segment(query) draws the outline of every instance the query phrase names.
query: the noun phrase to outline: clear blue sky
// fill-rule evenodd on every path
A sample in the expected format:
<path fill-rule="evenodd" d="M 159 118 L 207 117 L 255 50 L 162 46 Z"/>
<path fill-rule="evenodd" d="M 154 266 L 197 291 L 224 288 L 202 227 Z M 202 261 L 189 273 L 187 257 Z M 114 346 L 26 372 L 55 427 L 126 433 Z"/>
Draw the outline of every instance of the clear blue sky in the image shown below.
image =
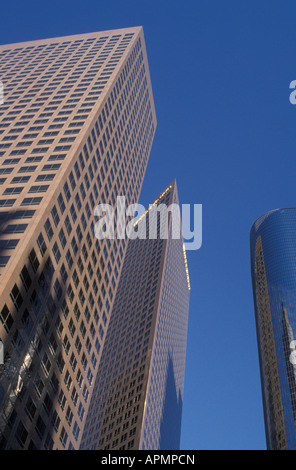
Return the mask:
<path fill-rule="evenodd" d="M 249 233 L 252 223 L 264 212 L 280 207 L 295 207 L 295 182 L 296 166 L 295 149 L 296 107 L 289 103 L 289 83 L 296 78 L 296 1 L 251 0 L 247 1 L 227 0 L 107 0 L 65 0 L 21 1 L 1 3 L 0 44 L 132 26 L 143 25 L 148 54 L 158 122 L 157 129 L 140 202 L 147 206 L 176 176 L 181 203 L 203 204 L 203 244 L 200 250 L 187 253 L 192 288 L 191 295 L 182 436 L 182 449 L 265 449 L 265 439 L 249 259 Z"/>

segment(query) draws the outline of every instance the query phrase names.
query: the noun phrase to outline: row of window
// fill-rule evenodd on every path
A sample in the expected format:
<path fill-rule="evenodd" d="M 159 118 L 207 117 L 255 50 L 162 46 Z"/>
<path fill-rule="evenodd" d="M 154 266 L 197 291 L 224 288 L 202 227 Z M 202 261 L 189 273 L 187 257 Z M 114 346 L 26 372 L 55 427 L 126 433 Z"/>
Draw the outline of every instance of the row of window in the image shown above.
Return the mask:
<path fill-rule="evenodd" d="M 5 69 L 0 67 L 0 72 L 4 73 L 8 76 L 12 75 L 12 70 L 16 70 L 16 65 L 23 69 L 23 73 L 29 71 L 31 67 L 48 65 L 52 62 L 56 65 L 64 65 L 65 59 L 69 58 L 71 61 L 71 55 L 74 63 L 78 60 L 85 56 L 83 63 L 88 63 L 88 59 L 100 53 L 99 57 L 105 58 L 114 48 L 117 44 L 116 52 L 121 52 L 126 48 L 133 34 L 132 34 L 123 38 L 118 45 L 118 37 L 114 42 L 111 38 L 102 50 L 102 48 L 107 38 L 103 39 L 99 38 L 96 43 L 92 44 L 95 38 L 91 41 L 86 40 L 81 44 L 72 44 L 66 48 L 61 43 L 54 52 L 51 46 L 42 45 L 36 46 L 33 51 L 30 47 L 26 47 L 19 52 L 16 48 L 12 51 L 4 50 L 0 51 L 1 62 L 4 63 L 3 59 L 5 58 Z M 23 54 L 27 54 L 27 61 L 22 56 Z M 31 65 L 26 67 L 25 63 L 29 63 Z M 13 68 L 9 71 L 10 66 Z M 67 64 L 71 64 L 70 60 Z"/>
<path fill-rule="evenodd" d="M 50 174 L 46 175 L 38 175 L 36 181 L 48 181 L 53 180 L 54 174 Z M 42 199 L 35 198 L 31 199 L 26 198 L 21 204 L 39 204 Z M 51 165 L 46 165 L 43 167 L 43 171 L 57 170 L 60 166 L 57 164 L 53 164 Z M 27 167 L 21 167 L 18 172 L 32 172 L 36 170 L 36 166 L 31 166 Z M 1 200 L 0 207 L 11 207 L 15 201 Z M 29 178 L 21 177 L 13 177 L 12 184 L 20 182 L 28 181 Z M 5 169 L 0 169 L 0 173 L 4 174 L 12 172 L 12 168 L 3 168 Z M 37 188 L 33 187 L 39 192 L 43 192 L 47 189 L 45 187 Z M 111 102 L 114 103 L 114 99 L 112 93 L 108 103 L 111 108 Z M 65 150 L 65 147 L 56 147 L 55 151 L 56 150 Z M 109 139 L 108 134 L 108 127 L 107 129 L 107 139 L 104 146 Z M 103 119 L 105 122 L 106 118 L 103 111 Z M 121 88 L 120 79 L 119 81 L 119 89 Z M 116 91 L 114 89 L 115 96 L 116 100 Z M 108 113 L 108 109 L 106 104 L 107 115 Z M 105 135 L 103 135 L 103 139 L 105 139 Z M 125 70 L 123 74 L 125 77 Z M 122 107 L 124 104 L 123 100 Z M 102 177 L 104 176 L 102 173 Z M 33 192 L 33 188 L 31 191 Z M 94 137 L 94 130 L 93 135 Z M 114 138 L 113 143 L 114 145 Z M 109 184 L 110 187 L 110 181 Z"/>

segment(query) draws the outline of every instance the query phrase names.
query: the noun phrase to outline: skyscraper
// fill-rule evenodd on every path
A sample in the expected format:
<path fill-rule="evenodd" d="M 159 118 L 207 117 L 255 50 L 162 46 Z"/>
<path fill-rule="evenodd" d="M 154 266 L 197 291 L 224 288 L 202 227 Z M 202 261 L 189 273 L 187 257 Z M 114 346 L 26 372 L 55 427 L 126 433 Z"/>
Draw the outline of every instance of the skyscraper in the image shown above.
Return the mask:
<path fill-rule="evenodd" d="M 295 359 L 296 331 L 296 209 L 278 209 L 265 214 L 256 221 L 252 227 L 250 236 L 251 246 L 251 264 L 255 311 L 263 402 L 267 449 L 296 449 L 296 363 Z"/>
<path fill-rule="evenodd" d="M 185 363 L 188 312 L 190 287 L 186 256 L 182 236 L 173 238 L 172 231 L 173 214 L 169 212 L 168 219 L 155 218 L 155 238 L 149 238 L 149 209 L 136 224 L 138 231 L 137 238 L 129 240 L 127 251 L 99 367 L 93 395 L 89 409 L 81 445 L 82 449 L 120 450 L 141 449 L 158 449 L 162 450 L 179 449 Z M 154 202 L 150 209 L 179 205 L 176 182 L 174 180 Z"/>
<path fill-rule="evenodd" d="M 115 204 L 117 195 L 124 195 L 128 204 L 137 203 L 156 127 L 156 120 L 142 27 L 132 28 L 0 46 L 0 76 L 4 89 L 4 101 L 0 108 L 0 337 L 4 345 L 4 365 L 0 365 L 0 448 L 8 449 L 78 449 L 91 397 L 127 244 L 126 239 L 103 240 L 99 242 L 94 235 L 94 210 L 98 203 Z"/>

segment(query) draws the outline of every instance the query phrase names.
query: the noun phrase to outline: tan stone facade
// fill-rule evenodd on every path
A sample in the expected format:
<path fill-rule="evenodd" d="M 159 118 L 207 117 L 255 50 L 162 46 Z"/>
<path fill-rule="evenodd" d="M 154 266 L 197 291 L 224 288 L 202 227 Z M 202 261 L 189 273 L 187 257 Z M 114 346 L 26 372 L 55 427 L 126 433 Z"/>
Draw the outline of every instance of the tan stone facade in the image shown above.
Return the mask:
<path fill-rule="evenodd" d="M 124 29 L 0 46 L 0 78 L 4 86 L 4 102 L 0 110 L 0 337 L 4 344 L 5 365 L 0 366 L 0 440 L 2 449 L 78 449 L 94 385 L 126 249 L 126 240 L 98 241 L 94 236 L 94 209 L 99 202 L 115 205 L 117 195 L 125 195 L 127 204 L 137 203 L 156 127 L 156 120 L 142 27 Z"/>

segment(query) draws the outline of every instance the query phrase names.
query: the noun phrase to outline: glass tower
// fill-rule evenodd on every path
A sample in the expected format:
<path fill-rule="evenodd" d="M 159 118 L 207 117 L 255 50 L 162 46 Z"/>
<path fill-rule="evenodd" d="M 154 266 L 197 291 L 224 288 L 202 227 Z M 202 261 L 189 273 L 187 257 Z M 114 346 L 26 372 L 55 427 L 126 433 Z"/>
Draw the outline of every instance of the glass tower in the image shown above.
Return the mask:
<path fill-rule="evenodd" d="M 251 251 L 251 266 L 255 311 L 263 402 L 267 449 L 296 449 L 296 362 L 295 358 L 296 320 L 296 209 L 278 209 L 265 214 L 254 223 L 250 233 Z"/>
<path fill-rule="evenodd" d="M 137 449 L 162 450 L 179 449 L 181 424 L 189 300 L 190 287 L 186 256 L 182 235 L 175 239 L 172 234 L 172 222 L 173 214 L 168 213 L 167 234 L 159 216 L 155 238 L 148 238 L 149 223 L 148 219 L 149 209 L 136 224 L 138 231 L 137 238 L 129 240 L 127 251 L 99 367 L 95 387 L 88 413 L 81 446 L 82 449 L 121 450 Z M 175 205 L 179 207 L 176 180 L 169 185 L 149 208 Z M 145 232 L 145 239 L 140 236 Z"/>
<path fill-rule="evenodd" d="M 0 338 L 4 345 L 4 364 L 0 365 L 0 449 L 78 449 L 94 385 L 127 245 L 126 239 L 99 240 L 94 236 L 95 208 L 99 203 L 114 204 L 118 195 L 124 196 L 128 205 L 138 201 L 156 126 L 156 120 L 143 32 L 142 27 L 137 27 L 0 46 L 0 76 L 4 90 L 4 100 L 0 108 Z"/>

